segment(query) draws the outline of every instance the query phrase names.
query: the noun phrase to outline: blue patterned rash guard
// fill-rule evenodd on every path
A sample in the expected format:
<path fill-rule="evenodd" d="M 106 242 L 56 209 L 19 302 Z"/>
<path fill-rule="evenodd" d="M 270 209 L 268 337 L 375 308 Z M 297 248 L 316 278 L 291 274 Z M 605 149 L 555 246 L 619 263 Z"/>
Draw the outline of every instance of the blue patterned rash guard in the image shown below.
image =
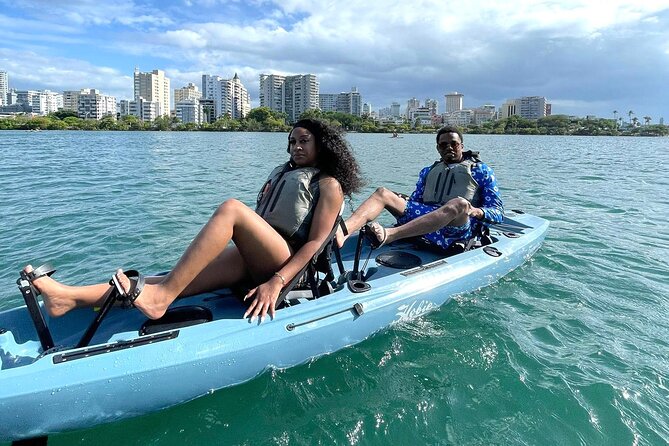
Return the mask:
<path fill-rule="evenodd" d="M 500 223 L 503 219 L 503 205 L 499 190 L 493 170 L 484 163 L 480 162 L 472 166 L 471 172 L 474 180 L 480 188 L 480 203 L 472 203 L 473 206 L 481 208 L 484 213 L 484 223 Z M 469 220 L 464 226 L 446 226 L 434 232 L 423 235 L 422 239 L 428 243 L 447 249 L 454 241 L 471 238 L 474 230 L 482 222 L 471 216 Z M 403 215 L 397 219 L 397 224 L 401 225 L 437 209 L 442 206 L 435 204 L 425 204 L 422 199 L 424 191 L 426 178 L 432 166 L 428 166 L 421 170 L 415 190 L 409 198 Z"/>

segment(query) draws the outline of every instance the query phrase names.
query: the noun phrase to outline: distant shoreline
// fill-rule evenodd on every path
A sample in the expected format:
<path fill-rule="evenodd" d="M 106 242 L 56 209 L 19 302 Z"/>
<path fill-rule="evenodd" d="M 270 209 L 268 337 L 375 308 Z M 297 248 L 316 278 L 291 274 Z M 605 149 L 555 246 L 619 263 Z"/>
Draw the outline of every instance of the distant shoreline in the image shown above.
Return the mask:
<path fill-rule="evenodd" d="M 160 117 L 151 122 L 143 122 L 133 116 L 125 116 L 119 120 L 108 117 L 98 120 L 85 120 L 72 115 L 66 116 L 57 113 L 43 117 L 18 116 L 7 118 L 0 118 L 0 130 L 46 131 L 50 130 L 87 131 L 148 131 L 259 132 L 288 132 L 291 128 L 282 116 L 274 116 L 270 113 L 254 113 L 255 108 L 247 118 L 239 119 L 221 118 L 210 124 L 181 123 L 173 117 Z M 597 118 L 591 119 L 571 117 L 563 115 L 555 115 L 535 120 L 524 119 L 516 116 L 477 125 L 459 127 L 463 133 L 473 134 L 576 136 L 669 136 L 669 126 L 647 122 L 643 125 L 636 122 L 625 123 L 613 119 Z M 412 128 L 408 123 L 396 124 L 381 124 L 370 118 L 336 113 L 314 111 L 310 110 L 306 117 L 322 119 L 351 133 L 379 133 L 393 135 L 435 133 L 442 124 Z"/>

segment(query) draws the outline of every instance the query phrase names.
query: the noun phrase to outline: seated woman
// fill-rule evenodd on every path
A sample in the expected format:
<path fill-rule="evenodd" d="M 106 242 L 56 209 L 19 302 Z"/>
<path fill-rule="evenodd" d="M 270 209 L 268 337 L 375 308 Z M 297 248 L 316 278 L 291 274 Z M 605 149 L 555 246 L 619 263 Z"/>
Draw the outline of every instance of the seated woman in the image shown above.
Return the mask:
<path fill-rule="evenodd" d="M 119 269 L 114 276 L 126 294 L 134 295 L 130 302 L 151 319 L 160 318 L 175 299 L 227 287 L 243 280 L 249 280 L 258 285 L 249 291 L 245 298 L 253 298 L 244 316 L 254 320 L 258 315 L 263 321 L 268 312 L 273 319 L 275 312 L 275 303 L 283 287 L 310 261 L 331 231 L 342 207 L 344 197 L 358 190 L 362 183 L 358 166 L 345 139 L 339 131 L 321 121 L 307 119 L 296 122 L 288 136 L 289 162 L 274 169 L 260 192 L 255 211 L 237 200 L 230 199 L 221 204 L 186 250 L 170 273 L 164 276 L 146 278 L 146 284 L 138 295 L 132 292 L 140 280 L 132 280 Z M 112 289 L 107 283 L 85 286 L 66 286 L 45 275 L 31 279 L 33 284 L 43 296 L 46 310 L 52 317 L 60 316 L 77 306 L 100 306 Z M 23 271 L 33 271 L 29 264 Z"/>

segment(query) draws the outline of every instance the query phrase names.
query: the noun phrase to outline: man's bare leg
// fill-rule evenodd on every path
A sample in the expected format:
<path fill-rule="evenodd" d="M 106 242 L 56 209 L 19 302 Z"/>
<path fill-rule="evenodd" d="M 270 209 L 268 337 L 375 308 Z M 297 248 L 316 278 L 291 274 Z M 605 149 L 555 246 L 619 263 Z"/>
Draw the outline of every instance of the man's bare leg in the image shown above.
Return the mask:
<path fill-rule="evenodd" d="M 363 202 L 345 222 L 349 235 L 355 232 L 363 226 L 378 217 L 384 209 L 389 211 L 395 218 L 399 217 L 403 214 L 406 207 L 406 201 L 395 193 L 384 187 L 380 187 Z M 341 229 L 338 229 L 336 235 L 337 244 L 341 248 L 348 237 L 344 235 Z"/>
<path fill-rule="evenodd" d="M 376 226 L 376 235 L 380 242 L 383 238 L 383 231 L 385 228 L 385 243 L 390 243 L 396 240 L 423 235 L 437 230 L 445 226 L 460 226 L 466 224 L 472 207 L 468 201 L 462 198 L 455 198 L 434 211 L 417 218 L 405 224 L 395 227 L 390 227 L 384 228 Z"/>

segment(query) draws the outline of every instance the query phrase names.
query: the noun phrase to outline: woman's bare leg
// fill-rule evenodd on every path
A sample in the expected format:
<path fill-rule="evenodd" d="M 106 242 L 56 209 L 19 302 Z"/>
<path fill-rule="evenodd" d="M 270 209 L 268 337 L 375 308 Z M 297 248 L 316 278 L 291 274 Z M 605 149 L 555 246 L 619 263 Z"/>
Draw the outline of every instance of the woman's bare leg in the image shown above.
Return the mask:
<path fill-rule="evenodd" d="M 384 187 L 380 187 L 363 202 L 345 222 L 349 235 L 360 229 L 361 227 L 377 218 L 384 209 L 389 211 L 393 216 L 397 217 L 402 216 L 407 205 L 405 200 L 392 191 Z M 348 236 L 344 235 L 341 229 L 337 229 L 336 238 L 339 247 L 342 247 Z"/>
<path fill-rule="evenodd" d="M 252 210 L 237 200 L 229 200 L 221 205 L 189 246 L 174 268 L 159 284 L 147 284 L 140 296 L 135 301 L 135 306 L 150 318 L 158 318 L 162 316 L 170 304 L 222 253 L 231 239 L 235 242 L 253 279 L 267 278 L 287 261 L 291 254 L 288 244 L 273 228 Z M 130 286 L 130 280 L 123 274 L 118 274 L 119 280 L 127 290 Z M 212 271 L 211 267 L 206 274 Z"/>
<path fill-rule="evenodd" d="M 42 294 L 45 307 L 50 316 L 58 317 L 77 307 L 86 307 L 101 306 L 112 288 L 108 283 L 104 283 L 82 286 L 71 286 L 63 284 L 46 275 L 32 281 L 34 285 Z M 229 246 L 218 257 L 207 266 L 204 271 L 193 280 L 178 297 L 184 297 L 226 287 L 243 279 L 248 275 L 243 259 L 235 246 Z M 145 278 L 147 284 L 158 284 L 164 280 L 166 276 L 149 276 Z M 24 271 L 29 272 L 33 270 L 32 265 L 24 267 Z"/>
<path fill-rule="evenodd" d="M 220 206 L 186 251 L 173 271 L 166 276 L 147 276 L 145 290 L 135 302 L 137 307 L 150 317 L 156 318 L 161 316 L 176 297 L 182 297 L 226 287 L 246 277 L 250 277 L 256 280 L 265 279 L 282 266 L 291 254 L 287 244 L 268 224 L 253 211 L 236 200 L 230 200 Z M 101 306 L 111 289 L 108 283 L 83 286 L 67 286 L 46 275 L 32 282 L 42 294 L 47 312 L 53 317 L 60 316 L 77 307 Z M 176 295 L 171 290 L 169 295 L 158 287 L 176 274 L 178 286 L 197 270 L 199 264 L 200 270 Z M 199 261 L 194 268 L 189 260 L 201 252 L 206 256 L 214 256 L 206 265 L 205 260 Z M 244 255 L 241 254 L 237 246 L 227 246 L 233 231 L 232 239 L 238 244 L 244 247 Z M 130 281 L 124 274 L 118 274 L 119 278 L 126 289 L 130 288 Z M 160 291 L 167 304 L 155 303 L 149 297 L 161 299 Z M 24 271 L 32 271 L 32 267 L 28 265 Z M 186 267 L 186 272 L 175 270 Z M 172 284 L 167 285 L 173 290 L 176 285 Z"/>

